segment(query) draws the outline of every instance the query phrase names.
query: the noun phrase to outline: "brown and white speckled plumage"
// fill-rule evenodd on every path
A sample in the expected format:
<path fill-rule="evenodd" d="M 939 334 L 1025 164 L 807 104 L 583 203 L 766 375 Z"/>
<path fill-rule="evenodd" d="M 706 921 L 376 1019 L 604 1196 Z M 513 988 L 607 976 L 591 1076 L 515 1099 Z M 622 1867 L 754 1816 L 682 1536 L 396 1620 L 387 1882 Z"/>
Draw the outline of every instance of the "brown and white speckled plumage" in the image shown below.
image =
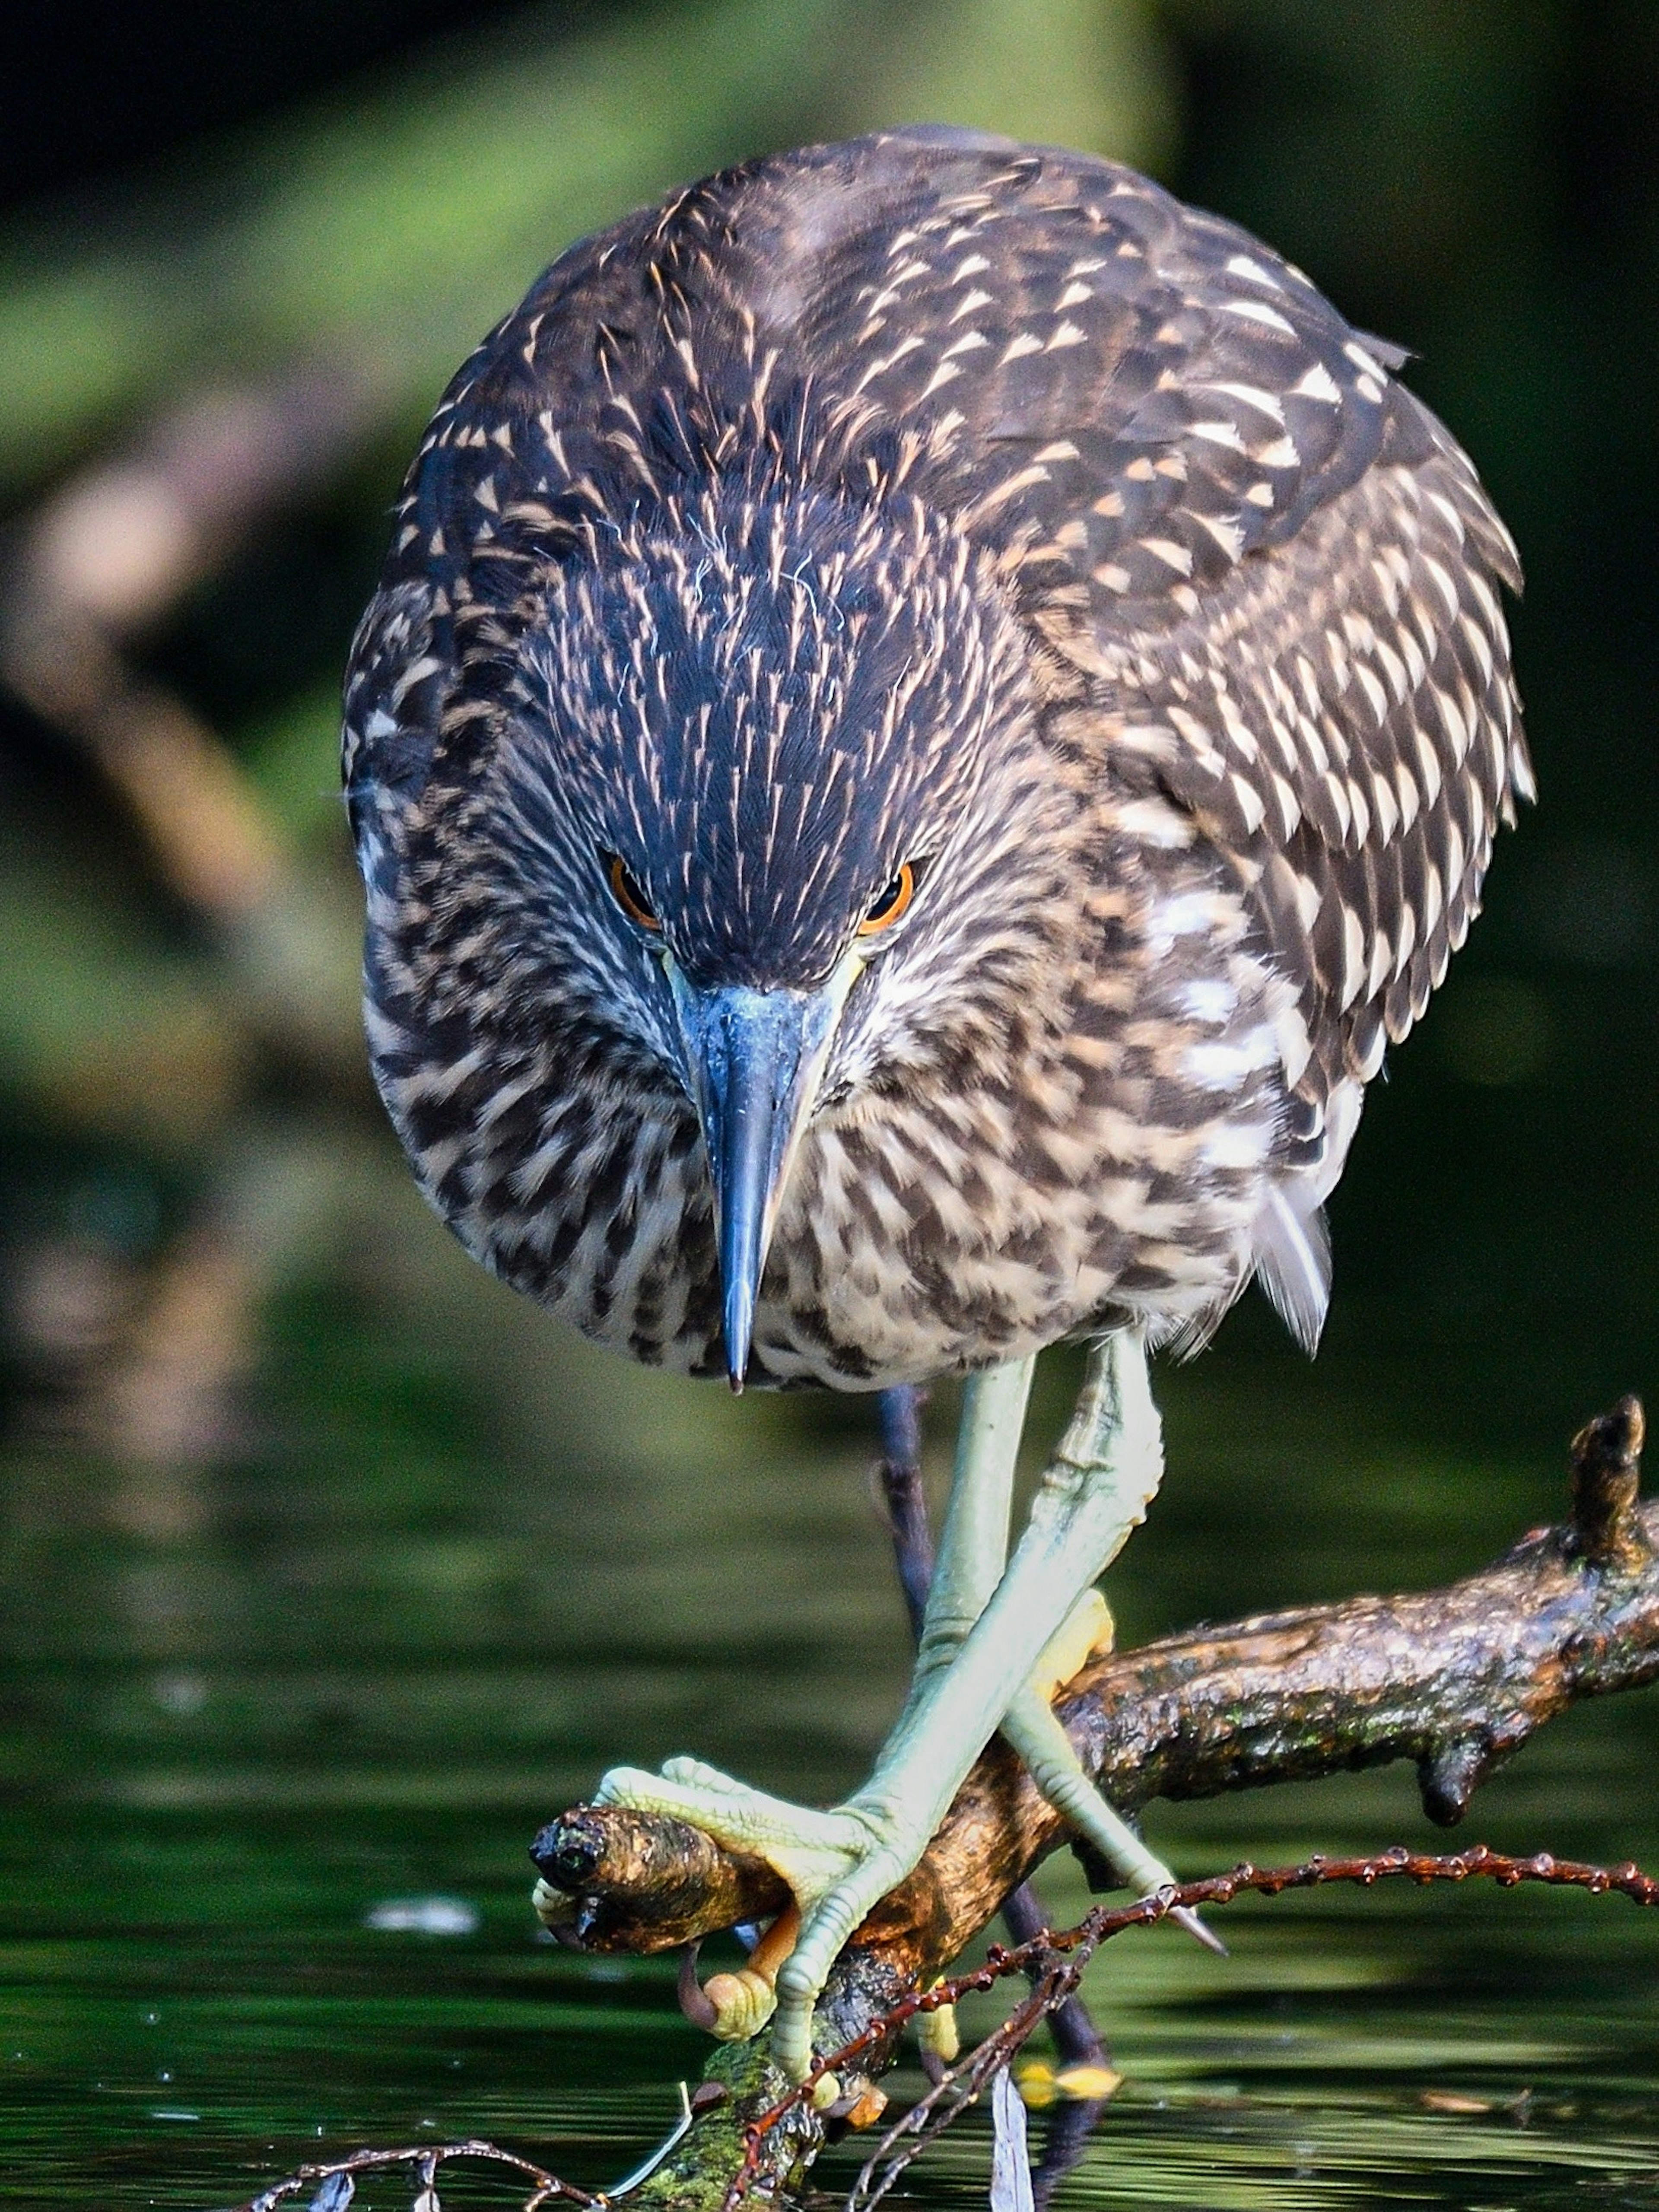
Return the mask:
<path fill-rule="evenodd" d="M 677 962 L 696 980 L 763 987 L 820 981 L 901 861 L 927 860 L 920 895 L 858 984 L 782 1205 L 756 1323 L 755 1377 L 871 1387 L 1006 1358 L 1128 1316 L 1159 1335 L 1200 1335 L 1256 1270 L 1308 1341 L 1327 1295 L 1319 1206 L 1340 1170 L 1365 1083 L 1420 1012 L 1474 912 L 1496 827 L 1530 789 L 1498 586 L 1519 584 L 1515 551 L 1462 451 L 1392 374 L 1399 356 L 1353 332 L 1304 277 L 1245 234 L 1104 161 L 920 131 L 765 159 L 690 188 L 564 254 L 459 372 L 410 476 L 382 586 L 359 632 L 348 689 L 345 769 L 369 897 L 368 1014 L 377 1079 L 424 1188 L 471 1250 L 592 1335 L 643 1358 L 720 1371 L 720 1308 L 708 1173 L 658 961 L 607 895 L 598 854 L 614 851 L 650 895 Z"/>

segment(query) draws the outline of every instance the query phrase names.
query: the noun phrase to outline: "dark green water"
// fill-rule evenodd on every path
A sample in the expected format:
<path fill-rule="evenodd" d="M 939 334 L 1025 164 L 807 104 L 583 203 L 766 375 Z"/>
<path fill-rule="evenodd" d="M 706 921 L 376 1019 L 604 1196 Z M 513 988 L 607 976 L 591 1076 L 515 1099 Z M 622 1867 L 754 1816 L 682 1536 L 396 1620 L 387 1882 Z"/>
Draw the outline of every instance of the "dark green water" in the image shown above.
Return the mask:
<path fill-rule="evenodd" d="M 665 2127 L 701 2053 L 659 1966 L 576 1960 L 538 1942 L 527 1905 L 529 1836 L 608 1761 L 696 1748 L 772 1785 L 827 1796 L 853 1782 L 899 1693 L 904 1646 L 866 1485 L 868 1407 L 732 1402 L 587 1359 L 489 1291 L 467 1360 L 421 1364 L 413 1338 L 351 1316 L 325 1293 L 290 1297 L 271 1323 L 260 1413 L 241 1446 L 209 1466 L 113 1464 L 18 1447 L 0 1476 L 0 1744 L 7 1781 L 0 1894 L 0 2203 L 13 2206 L 224 2206 L 310 2154 L 450 2133 L 493 2133 L 590 2185 L 620 2175 Z M 1211 2208 L 1621 2206 L 1659 2203 L 1659 1924 L 1620 1900 L 1470 1889 L 1245 1904 L 1226 1917 L 1226 1965 L 1164 1932 L 1109 1948 L 1092 1990 L 1127 2080 L 1061 2203 Z M 1169 1488 L 1114 1581 L 1126 1633 L 1300 1596 L 1437 1579 L 1472 1566 L 1560 1501 L 1559 1444 L 1462 1446 L 1380 1376 L 1306 1370 L 1259 1352 L 1249 1324 L 1234 1346 L 1163 1382 L 1172 1449 Z M 1573 1715 L 1489 1788 L 1468 1829 L 1501 1845 L 1659 1861 L 1653 1790 L 1659 1715 L 1641 1698 Z M 1403 1772 L 1155 1814 L 1156 1838 L 1188 1869 L 1430 1838 Z M 971 2124 L 914 2173 L 915 2194 L 934 2204 L 984 2203 L 986 2141 Z M 388 1899 L 459 1899 L 471 1932 L 422 1936 L 367 1924 Z M 511 1371 L 524 1418 L 490 1427 L 491 1375 Z M 1048 1891 L 1058 1916 L 1084 1908 L 1070 1862 L 1055 1862 Z M 1423 2101 L 1451 2091 L 1484 2109 L 1448 2113 Z M 506 2202 L 457 2185 L 447 2203 Z M 1041 1410 L 1058 1419 L 1063 1370 Z"/>

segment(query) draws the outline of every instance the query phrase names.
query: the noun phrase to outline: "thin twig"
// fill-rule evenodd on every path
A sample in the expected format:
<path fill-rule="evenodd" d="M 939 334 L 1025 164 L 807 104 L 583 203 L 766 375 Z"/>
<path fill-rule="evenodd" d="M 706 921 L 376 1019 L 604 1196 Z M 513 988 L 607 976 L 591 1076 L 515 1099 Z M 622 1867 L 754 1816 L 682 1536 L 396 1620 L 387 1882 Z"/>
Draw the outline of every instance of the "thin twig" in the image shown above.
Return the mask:
<path fill-rule="evenodd" d="M 988 1989 L 1012 1972 L 1040 1977 L 1031 1996 L 884 2138 L 861 2174 L 849 2203 L 876 2203 L 923 2145 L 920 2140 L 866 2197 L 859 2197 L 883 2157 L 914 2125 L 914 2111 L 948 2108 L 938 2124 L 920 2132 L 929 2141 L 974 2098 L 997 2069 L 1009 2061 L 1042 2020 L 1072 1994 L 1097 1948 L 1127 1929 L 1153 1925 L 1177 1909 L 1224 1905 L 1248 1893 L 1275 1898 L 1289 1890 L 1340 1883 L 1370 1887 L 1382 1880 L 1404 1878 L 1423 1886 L 1485 1877 L 1507 1887 L 1529 1882 L 1623 1894 L 1642 1906 L 1659 1905 L 1659 1881 L 1630 1862 L 1611 1869 L 1539 1853 L 1526 1857 L 1501 1854 L 1481 1844 L 1455 1855 L 1417 1854 L 1401 1845 L 1371 1856 L 1334 1858 L 1317 1854 L 1294 1866 L 1263 1869 L 1244 1862 L 1226 1873 L 1166 1887 L 1126 1906 L 1098 1906 L 1073 1929 L 1042 1934 L 1015 1948 L 993 1946 L 983 1966 L 900 1999 L 842 2046 L 818 2059 L 804 2081 L 757 2117 L 745 2130 L 744 2160 L 724 2199 L 728 2212 L 739 2203 L 757 2176 L 761 2151 L 770 2131 L 811 2100 L 818 2082 L 888 2042 L 915 2016 Z"/>
<path fill-rule="evenodd" d="M 848 2212 L 866 2212 L 890 2191 L 910 2165 L 979 2097 L 997 2072 L 1007 2065 L 1044 2020 L 1056 2017 L 1075 1993 L 1081 1969 L 1075 1962 L 1054 1960 L 1036 1977 L 1031 1992 L 1000 2025 L 947 2071 L 905 2115 L 885 2132 L 864 2165 L 847 2199 Z"/>
<path fill-rule="evenodd" d="M 538 2208 L 560 2201 L 592 2208 L 605 2208 L 611 2200 L 605 2194 L 587 2191 L 563 2180 L 518 2154 L 481 2138 L 386 2150 L 360 2150 L 337 2160 L 308 2162 L 281 2181 L 267 2187 L 238 2208 L 238 2212 L 275 2212 L 276 2207 L 308 2188 L 315 2188 L 337 2176 L 349 2176 L 407 2165 L 417 2167 L 417 2179 L 423 2189 L 432 2189 L 439 2166 L 453 2160 L 467 2159 L 504 2166 L 528 2178 L 534 2185 L 523 2212 L 538 2212 Z"/>
<path fill-rule="evenodd" d="M 1457 1855 L 1422 1855 L 1401 1845 L 1369 1856 L 1332 1858 L 1318 1854 L 1294 1866 L 1263 1869 L 1243 1863 L 1228 1872 L 1170 1887 L 1126 1906 L 1097 1906 L 1073 1929 L 1042 1932 L 1018 1946 L 992 1946 L 983 1964 L 924 1990 L 910 1991 L 871 2021 L 862 2032 L 817 2061 L 804 2081 L 769 2104 L 741 2131 L 741 2159 L 724 2195 L 725 2212 L 734 2212 L 760 2179 L 766 2146 L 781 2128 L 811 2113 L 818 2084 L 893 2045 L 913 2020 L 1023 1973 L 1033 1987 L 1006 2019 L 884 2132 L 847 2199 L 847 2212 L 872 2212 L 918 2155 L 977 2100 L 992 2077 L 1011 2062 L 1037 2027 L 1073 1996 L 1094 1952 L 1116 1935 L 1155 1924 L 1179 1908 L 1226 1905 L 1246 1893 L 1267 1897 L 1337 1882 L 1368 1887 L 1390 1878 L 1425 1884 L 1484 1877 L 1507 1887 L 1529 1882 L 1623 1894 L 1642 1906 L 1659 1904 L 1659 1881 L 1630 1863 L 1610 1868 L 1538 1855 L 1510 1856 L 1479 1844 Z M 610 2191 L 585 2191 L 520 2155 L 483 2139 L 352 2153 L 342 2160 L 308 2163 L 245 2202 L 238 2212 L 266 2212 L 336 2178 L 412 2165 L 423 2191 L 431 2191 L 441 2165 L 465 2158 L 505 2166 L 532 2183 L 521 2212 L 562 2202 L 602 2212 L 638 2191 L 646 2202 L 646 2184 L 704 2116 L 727 2101 L 706 2090 L 688 2100 L 682 2087 L 682 2116 L 665 2143 Z"/>

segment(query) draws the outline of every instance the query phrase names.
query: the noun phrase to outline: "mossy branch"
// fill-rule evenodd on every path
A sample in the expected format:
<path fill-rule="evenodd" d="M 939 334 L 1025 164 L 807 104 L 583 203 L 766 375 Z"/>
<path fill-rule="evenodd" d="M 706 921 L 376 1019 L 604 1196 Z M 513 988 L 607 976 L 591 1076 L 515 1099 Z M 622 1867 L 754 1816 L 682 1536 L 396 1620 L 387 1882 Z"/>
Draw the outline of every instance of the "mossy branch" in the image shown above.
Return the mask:
<path fill-rule="evenodd" d="M 1110 1937 L 1154 1923 L 1180 1910 L 1229 1905 L 1245 1893 L 1273 1898 L 1291 1889 L 1406 1879 L 1420 1885 L 1485 1877 L 1508 1887 L 1530 1882 L 1623 1895 L 1645 1907 L 1659 1903 L 1659 1882 L 1631 1863 L 1611 1869 L 1538 1855 L 1516 1858 L 1479 1846 L 1455 1855 L 1418 1855 L 1401 1846 L 1363 1857 L 1314 1858 L 1294 1866 L 1264 1869 L 1245 1863 L 1120 1907 L 1098 1906 L 1075 1929 L 1046 1931 L 1011 1950 L 994 1946 L 983 1966 L 901 1998 L 839 2049 L 823 2055 L 803 2084 L 783 2089 L 756 2045 L 732 2048 L 714 2061 L 695 2095 L 682 2090 L 682 2118 L 665 2142 L 610 2191 L 591 2191 L 561 2179 L 517 2153 L 483 2139 L 355 2152 L 336 2160 L 307 2163 L 245 2202 L 237 2212 L 269 2212 L 310 2191 L 308 2212 L 347 2212 L 361 2176 L 409 2168 L 417 2188 L 412 2212 L 440 2212 L 435 2185 L 440 2167 L 463 2160 L 503 2166 L 518 2179 L 523 2212 L 563 2202 L 604 2212 L 621 2202 L 674 2212 L 735 2212 L 751 2193 L 769 2203 L 801 2179 L 823 2138 L 822 2088 L 843 2068 L 875 2065 L 908 2024 L 1018 1973 L 1030 1980 L 1030 1995 L 878 2139 L 847 2201 L 847 2212 L 869 2212 L 918 2155 L 1011 2062 L 1034 2029 L 1070 1999 L 1092 1954 Z M 880 2100 L 866 2090 L 872 2117 L 879 2115 Z"/>

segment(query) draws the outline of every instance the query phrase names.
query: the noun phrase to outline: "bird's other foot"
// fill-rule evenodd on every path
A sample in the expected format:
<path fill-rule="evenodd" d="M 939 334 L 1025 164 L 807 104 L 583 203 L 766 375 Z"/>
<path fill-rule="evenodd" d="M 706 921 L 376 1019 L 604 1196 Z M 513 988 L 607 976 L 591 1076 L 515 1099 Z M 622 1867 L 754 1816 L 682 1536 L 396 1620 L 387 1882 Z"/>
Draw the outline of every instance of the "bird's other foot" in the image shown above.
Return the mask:
<path fill-rule="evenodd" d="M 811 2068 L 812 2013 L 836 1956 L 866 1914 L 917 1863 L 929 1838 L 861 1806 L 823 1810 L 801 1807 L 753 1788 L 694 1758 L 667 1760 L 659 1774 L 623 1766 L 604 1775 L 592 1802 L 679 1819 L 707 1833 L 726 1849 L 764 1860 L 776 1870 L 797 1899 L 799 1933 L 786 1950 L 794 1916 L 781 1916 L 728 1993 L 713 1982 L 706 1988 L 720 2014 L 713 2032 L 733 2039 L 753 2034 L 772 2016 L 773 2057 L 792 2080 L 800 2081 Z M 775 2008 L 768 2005 L 763 1983 L 770 1985 Z"/>
<path fill-rule="evenodd" d="M 1110 1653 L 1115 1647 L 1115 1622 L 1105 1596 L 1093 1585 L 1086 1590 L 1045 1647 L 1030 1679 L 1030 1688 L 1048 1705 L 1052 1705 L 1061 1689 L 1097 1655 Z"/>

